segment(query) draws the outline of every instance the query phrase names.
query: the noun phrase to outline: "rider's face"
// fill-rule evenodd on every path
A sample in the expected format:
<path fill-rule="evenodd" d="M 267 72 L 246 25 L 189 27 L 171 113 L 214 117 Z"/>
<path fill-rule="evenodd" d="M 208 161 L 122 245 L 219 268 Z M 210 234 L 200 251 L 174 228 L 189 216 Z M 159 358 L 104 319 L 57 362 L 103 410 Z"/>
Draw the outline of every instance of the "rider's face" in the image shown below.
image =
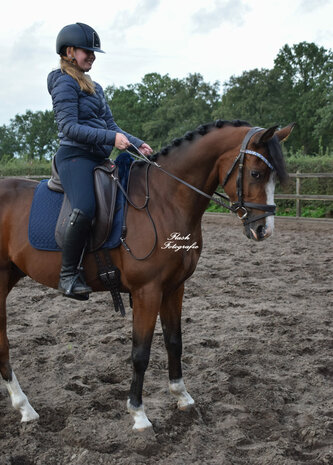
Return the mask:
<path fill-rule="evenodd" d="M 77 63 L 77 66 L 84 72 L 86 72 L 90 70 L 95 60 L 95 55 L 93 51 L 91 51 L 79 48 L 76 48 L 74 54 L 75 59 Z"/>

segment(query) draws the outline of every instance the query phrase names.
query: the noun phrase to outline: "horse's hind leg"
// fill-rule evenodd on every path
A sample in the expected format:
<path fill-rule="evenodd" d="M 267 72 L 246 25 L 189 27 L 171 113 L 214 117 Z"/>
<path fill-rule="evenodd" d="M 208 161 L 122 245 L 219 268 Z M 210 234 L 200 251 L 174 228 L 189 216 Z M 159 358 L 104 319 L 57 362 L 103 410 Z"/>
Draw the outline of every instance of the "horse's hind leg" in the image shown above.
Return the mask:
<path fill-rule="evenodd" d="M 23 392 L 11 367 L 9 359 L 9 344 L 7 336 L 6 305 L 6 299 L 9 292 L 19 279 L 20 278 L 18 270 L 4 268 L 0 268 L 0 372 L 4 380 L 11 399 L 12 405 L 15 409 L 19 410 L 22 416 L 21 421 L 26 422 L 40 418 L 39 416 L 31 406 L 26 396 Z"/>
<path fill-rule="evenodd" d="M 194 401 L 187 391 L 183 380 L 181 363 L 182 347 L 181 318 L 182 303 L 184 288 L 183 284 L 177 291 L 164 297 L 160 311 L 160 315 L 165 343 L 168 354 L 169 378 L 169 385 L 170 391 L 177 399 L 177 404 L 179 409 L 184 410 L 194 405 Z"/>

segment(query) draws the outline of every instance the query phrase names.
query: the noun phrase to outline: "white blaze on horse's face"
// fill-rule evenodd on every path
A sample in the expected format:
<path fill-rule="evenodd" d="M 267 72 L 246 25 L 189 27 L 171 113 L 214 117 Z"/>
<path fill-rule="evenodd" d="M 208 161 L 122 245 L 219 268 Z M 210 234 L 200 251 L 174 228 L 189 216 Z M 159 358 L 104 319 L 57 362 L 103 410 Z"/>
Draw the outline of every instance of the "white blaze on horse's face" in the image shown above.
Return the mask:
<path fill-rule="evenodd" d="M 272 235 L 274 230 L 274 215 L 270 215 L 265 218 L 265 226 L 262 228 L 260 228 L 260 234 L 258 229 L 254 229 L 254 223 L 250 223 L 249 230 L 245 234 L 250 238 L 256 241 L 260 241 L 266 239 Z M 275 187 L 276 179 L 275 173 L 271 172 L 268 180 L 265 186 L 266 200 L 266 205 L 275 205 L 274 198 Z"/>
<path fill-rule="evenodd" d="M 266 203 L 270 205 L 275 205 L 274 199 L 275 185 L 275 175 L 272 171 L 270 175 L 270 176 L 265 188 L 266 194 Z M 266 218 L 266 231 L 265 238 L 271 236 L 274 230 L 274 215 L 271 215 Z"/>

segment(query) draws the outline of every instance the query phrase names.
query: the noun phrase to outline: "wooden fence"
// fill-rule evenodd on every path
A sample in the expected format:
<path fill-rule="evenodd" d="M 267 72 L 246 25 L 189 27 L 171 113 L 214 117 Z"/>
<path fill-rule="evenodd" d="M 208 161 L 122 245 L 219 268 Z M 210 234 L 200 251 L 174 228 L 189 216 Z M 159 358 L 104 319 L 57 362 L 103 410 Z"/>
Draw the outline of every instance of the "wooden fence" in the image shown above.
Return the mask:
<path fill-rule="evenodd" d="M 301 200 L 314 201 L 329 201 L 333 202 L 333 195 L 319 195 L 301 194 L 301 179 L 308 178 L 333 178 L 333 173 L 302 173 L 298 172 L 289 174 L 289 177 L 296 178 L 296 194 L 275 194 L 275 199 L 291 200 L 295 200 L 296 204 L 296 217 L 301 217 Z"/>
<path fill-rule="evenodd" d="M 333 195 L 317 195 L 301 194 L 301 179 L 308 178 L 333 178 L 333 173 L 302 173 L 299 172 L 295 173 L 290 173 L 288 177 L 296 178 L 296 194 L 275 194 L 275 199 L 286 200 L 295 200 L 296 204 L 296 218 L 301 217 L 301 200 L 312 201 L 329 201 L 333 202 Z M 44 179 L 49 176 L 43 175 L 32 175 L 30 176 L 14 176 L 26 179 Z M 11 177 L 9 176 L 0 176 L 0 178 Z"/>

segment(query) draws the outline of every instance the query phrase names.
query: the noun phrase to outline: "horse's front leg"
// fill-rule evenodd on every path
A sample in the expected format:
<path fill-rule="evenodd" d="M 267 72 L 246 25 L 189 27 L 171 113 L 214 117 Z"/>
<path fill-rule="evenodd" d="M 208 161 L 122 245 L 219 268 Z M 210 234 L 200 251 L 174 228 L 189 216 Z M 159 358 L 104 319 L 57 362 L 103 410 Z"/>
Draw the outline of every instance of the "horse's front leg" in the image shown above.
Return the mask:
<path fill-rule="evenodd" d="M 162 303 L 160 311 L 160 315 L 165 343 L 168 355 L 169 377 L 169 385 L 170 391 L 177 399 L 177 405 L 180 410 L 185 410 L 194 405 L 194 400 L 186 390 L 182 375 L 181 359 L 182 353 L 181 315 L 183 294 L 184 290 L 184 284 L 177 291 L 164 297 Z"/>
<path fill-rule="evenodd" d="M 132 351 L 133 375 L 127 407 L 134 420 L 133 430 L 142 431 L 152 426 L 145 413 L 142 398 L 143 385 L 145 372 L 148 366 L 150 355 L 151 344 L 161 300 L 161 292 L 151 287 L 146 286 L 145 288 L 133 293 L 133 334 Z"/>

